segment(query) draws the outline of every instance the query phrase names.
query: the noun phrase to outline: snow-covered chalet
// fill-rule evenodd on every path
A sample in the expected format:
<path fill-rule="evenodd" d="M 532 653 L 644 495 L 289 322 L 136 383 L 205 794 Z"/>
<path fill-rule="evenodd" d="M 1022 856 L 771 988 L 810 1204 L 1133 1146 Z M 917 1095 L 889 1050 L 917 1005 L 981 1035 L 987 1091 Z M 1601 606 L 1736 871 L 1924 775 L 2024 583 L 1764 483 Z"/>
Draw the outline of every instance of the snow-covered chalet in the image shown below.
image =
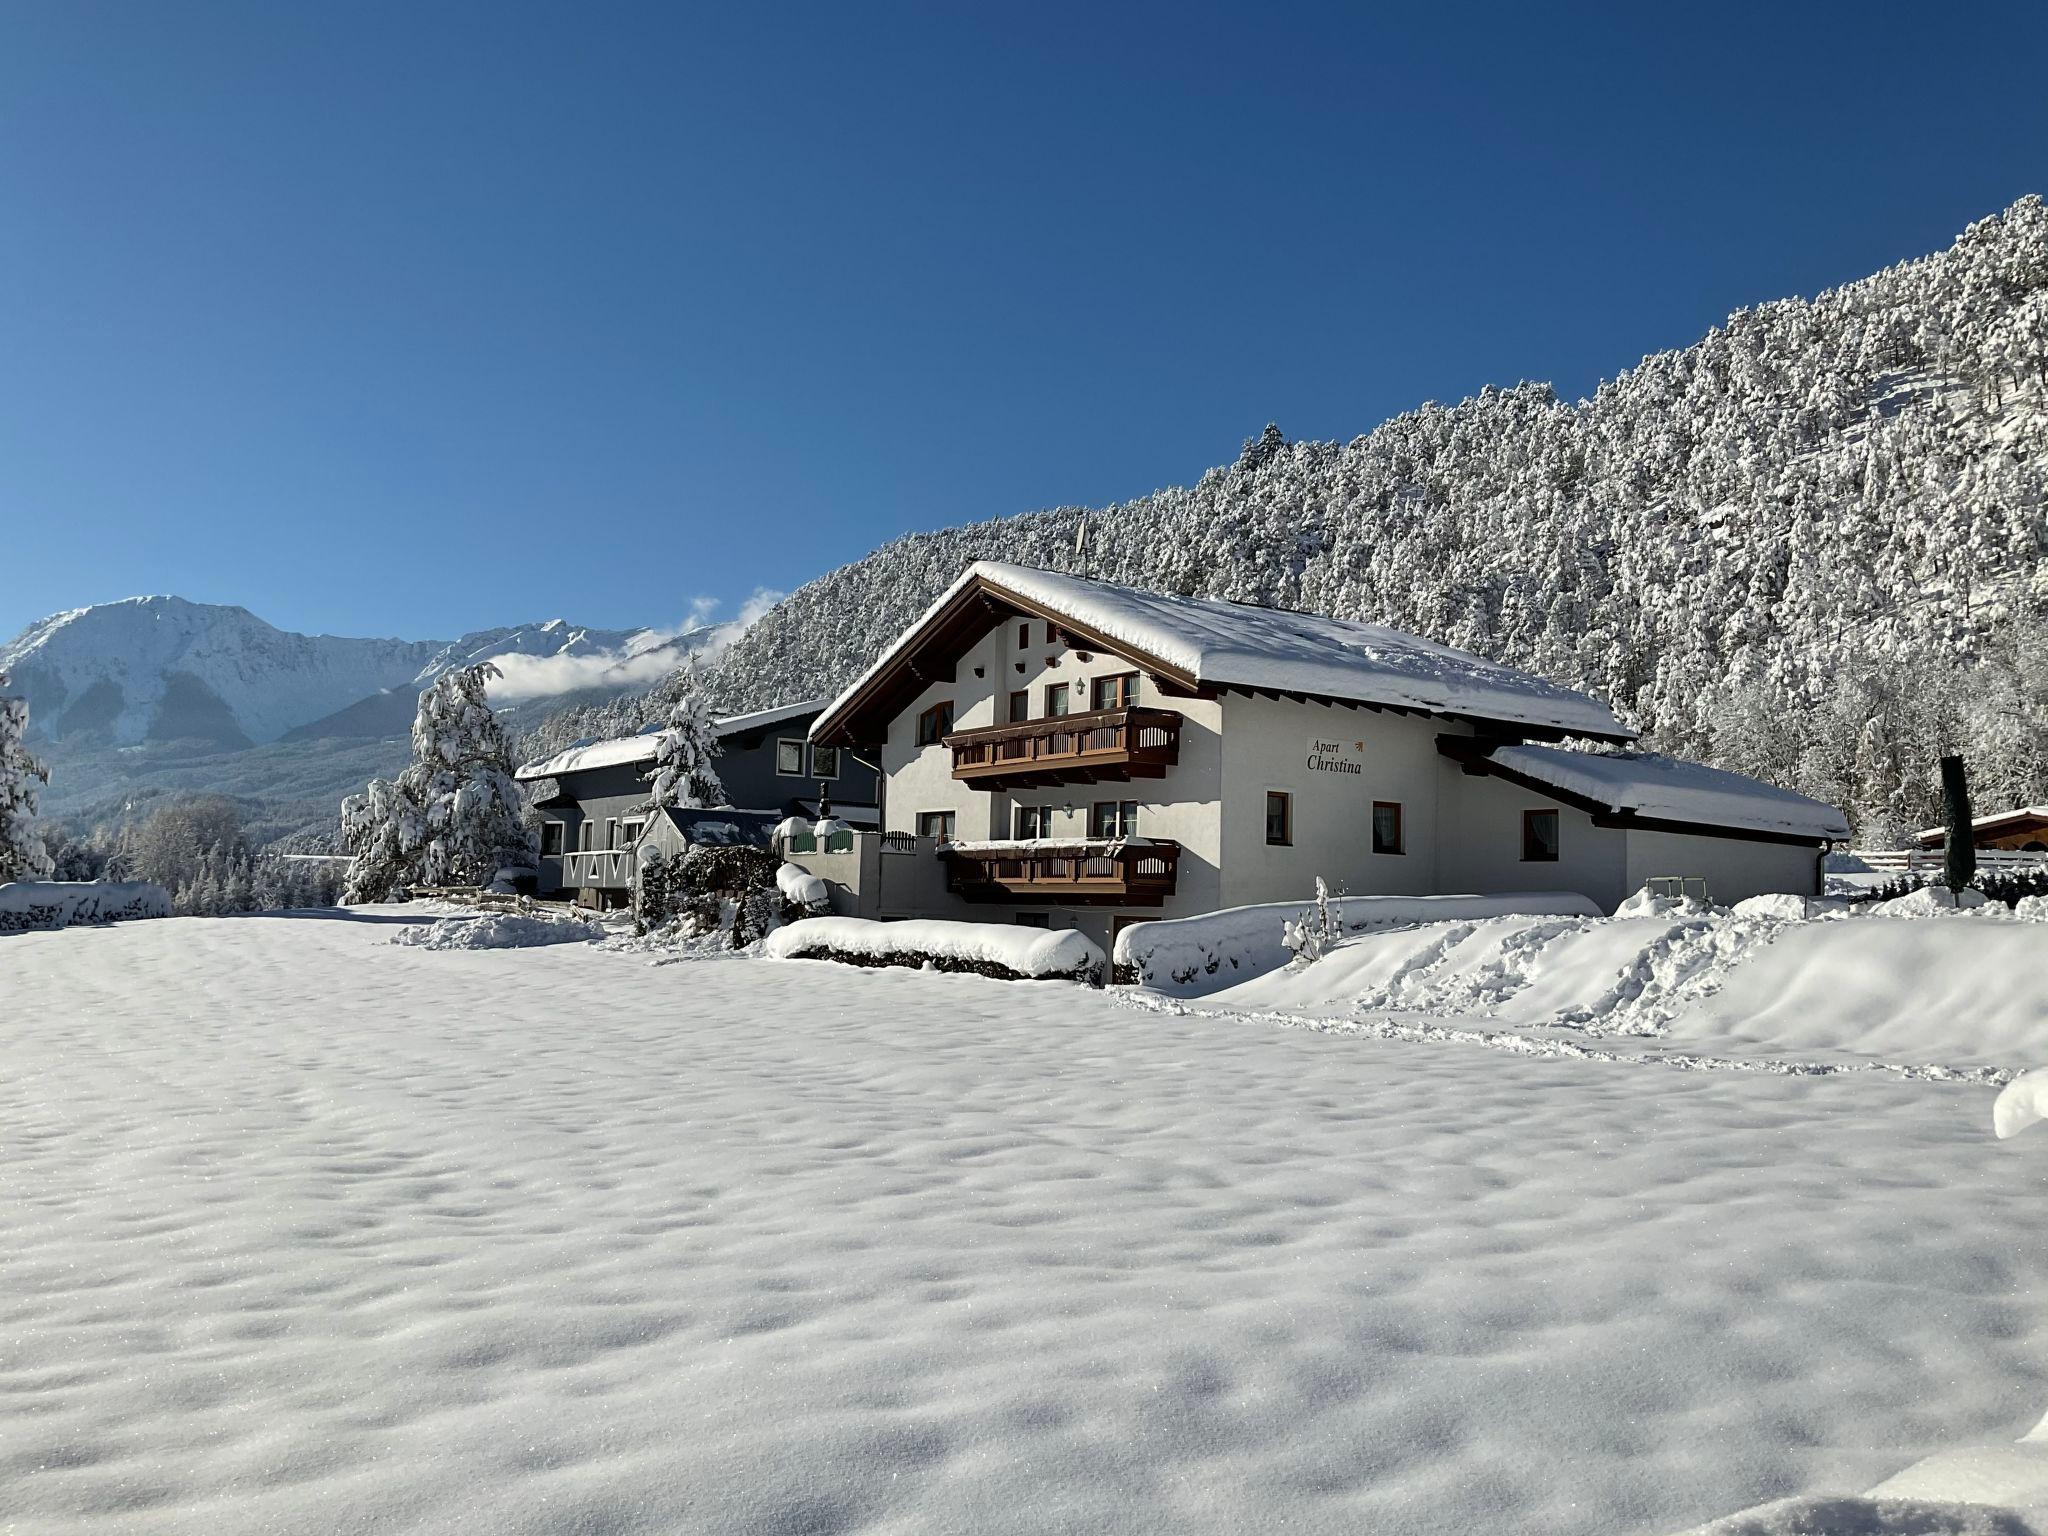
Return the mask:
<path fill-rule="evenodd" d="M 814 699 L 714 721 L 721 754 L 714 764 L 729 803 L 701 809 L 653 808 L 649 786 L 661 724 L 621 738 L 583 741 L 516 769 L 515 780 L 540 785 L 535 807 L 541 826 L 540 895 L 572 897 L 588 907 L 614 907 L 629 901 L 640 852 L 650 845 L 673 857 L 692 844 L 750 842 L 766 847 L 772 827 L 790 816 L 818 817 L 823 796 L 834 816 L 851 826 L 873 826 L 877 818 L 874 768 L 833 747 L 808 741 L 807 734 L 824 701 Z"/>
<path fill-rule="evenodd" d="M 879 744 L 881 829 L 839 852 L 794 852 L 795 861 L 827 879 L 837 911 L 872 917 L 969 917 L 1080 929 L 1105 942 L 1122 922 L 1309 896 L 1318 876 L 1348 895 L 1579 891 L 1609 911 L 1652 878 L 1686 879 L 1721 903 L 1767 892 L 1817 893 L 1824 849 L 1850 832 L 1839 809 L 1735 774 L 1633 750 L 1634 734 L 1597 698 L 1381 626 L 1219 601 L 1170 596 L 1016 565 L 977 562 L 811 724 L 812 743 L 844 750 Z"/>

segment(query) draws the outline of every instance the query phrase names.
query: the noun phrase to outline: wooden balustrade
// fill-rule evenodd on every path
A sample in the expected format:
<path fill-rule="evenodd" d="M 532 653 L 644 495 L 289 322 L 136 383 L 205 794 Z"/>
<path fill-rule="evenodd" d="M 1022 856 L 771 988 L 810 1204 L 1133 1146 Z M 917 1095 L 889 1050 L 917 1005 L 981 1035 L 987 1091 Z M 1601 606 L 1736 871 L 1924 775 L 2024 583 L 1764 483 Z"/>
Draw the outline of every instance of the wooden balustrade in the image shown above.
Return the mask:
<path fill-rule="evenodd" d="M 953 755 L 953 778 L 992 790 L 1062 783 L 1086 783 L 1162 776 L 1178 759 L 1182 718 L 1177 712 L 1139 706 L 1047 718 L 955 733 L 944 738 Z"/>
<path fill-rule="evenodd" d="M 1180 846 L 1171 840 L 1089 841 L 1061 851 L 949 846 L 940 850 L 948 865 L 948 887 L 955 894 L 974 901 L 1054 901 L 1083 904 L 1158 905 L 1175 891 Z"/>

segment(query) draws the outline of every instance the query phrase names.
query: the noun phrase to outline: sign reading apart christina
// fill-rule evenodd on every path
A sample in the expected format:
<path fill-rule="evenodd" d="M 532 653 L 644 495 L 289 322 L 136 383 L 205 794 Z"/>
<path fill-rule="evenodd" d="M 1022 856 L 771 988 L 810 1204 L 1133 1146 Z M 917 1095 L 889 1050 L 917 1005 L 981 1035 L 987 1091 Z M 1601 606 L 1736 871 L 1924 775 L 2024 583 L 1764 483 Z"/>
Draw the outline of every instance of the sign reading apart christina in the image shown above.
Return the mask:
<path fill-rule="evenodd" d="M 1305 767 L 1310 772 L 1363 778 L 1366 746 L 1363 740 L 1325 738 L 1313 735 L 1308 741 Z"/>

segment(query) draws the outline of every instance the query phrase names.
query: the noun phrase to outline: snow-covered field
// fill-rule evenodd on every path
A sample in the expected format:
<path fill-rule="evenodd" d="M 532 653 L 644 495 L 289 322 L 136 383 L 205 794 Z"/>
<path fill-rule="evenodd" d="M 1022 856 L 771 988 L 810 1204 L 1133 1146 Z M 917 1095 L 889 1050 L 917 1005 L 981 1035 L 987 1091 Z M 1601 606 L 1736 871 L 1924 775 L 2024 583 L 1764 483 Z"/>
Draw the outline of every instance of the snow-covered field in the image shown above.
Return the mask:
<path fill-rule="evenodd" d="M 388 943 L 406 915 L 174 920 L 0 938 L 0 1530 L 12 1532 L 1089 1532 L 1662 1533 L 1787 1493 L 1860 1491 L 1935 1450 L 2020 1436 L 2048 1405 L 2048 1143 L 1992 1140 L 1984 1085 L 1893 1076 L 1696 1073 L 1179 1016 L 1066 986 L 721 956 L 666 966 L 584 945 L 446 952 Z M 1967 987 L 1934 979 L 1944 1008 L 1968 1007 Z"/>

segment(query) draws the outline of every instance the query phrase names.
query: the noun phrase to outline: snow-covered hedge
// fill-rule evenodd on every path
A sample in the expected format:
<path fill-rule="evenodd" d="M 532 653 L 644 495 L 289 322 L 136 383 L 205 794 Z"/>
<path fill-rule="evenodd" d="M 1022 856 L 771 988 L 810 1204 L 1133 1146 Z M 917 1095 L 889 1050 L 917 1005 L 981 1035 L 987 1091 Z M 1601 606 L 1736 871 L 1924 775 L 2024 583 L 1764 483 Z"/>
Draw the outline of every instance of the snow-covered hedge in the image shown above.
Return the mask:
<path fill-rule="evenodd" d="M 1189 917 L 1137 923 L 1123 929 L 1115 941 L 1115 980 L 1164 989 L 1203 991 L 1256 977 L 1284 966 L 1292 956 L 1284 941 L 1286 927 L 1316 905 L 1312 899 L 1237 907 Z M 1582 894 L 1568 892 L 1529 892 L 1487 896 L 1358 896 L 1329 898 L 1330 913 L 1345 934 L 1398 926 L 1509 915 L 1602 916 L 1601 909 Z"/>
<path fill-rule="evenodd" d="M 64 882 L 52 881 L 23 881 L 0 884 L 0 933 L 142 918 L 169 917 L 172 909 L 169 894 L 158 884 L 141 881 Z"/>
<path fill-rule="evenodd" d="M 396 944 L 439 951 L 512 949 L 567 943 L 590 942 L 607 938 L 610 932 L 603 924 L 562 916 L 533 916 L 510 913 L 487 913 L 477 917 L 457 916 L 437 920 L 431 924 L 400 928 L 391 941 Z"/>
<path fill-rule="evenodd" d="M 1099 947 L 1077 930 L 1052 931 L 992 923 L 927 920 L 883 922 L 843 917 L 819 917 L 797 922 L 767 936 L 762 953 L 774 958 L 816 958 L 870 966 L 905 966 L 967 972 L 1009 979 L 1059 979 L 1099 983 L 1105 960 Z"/>

